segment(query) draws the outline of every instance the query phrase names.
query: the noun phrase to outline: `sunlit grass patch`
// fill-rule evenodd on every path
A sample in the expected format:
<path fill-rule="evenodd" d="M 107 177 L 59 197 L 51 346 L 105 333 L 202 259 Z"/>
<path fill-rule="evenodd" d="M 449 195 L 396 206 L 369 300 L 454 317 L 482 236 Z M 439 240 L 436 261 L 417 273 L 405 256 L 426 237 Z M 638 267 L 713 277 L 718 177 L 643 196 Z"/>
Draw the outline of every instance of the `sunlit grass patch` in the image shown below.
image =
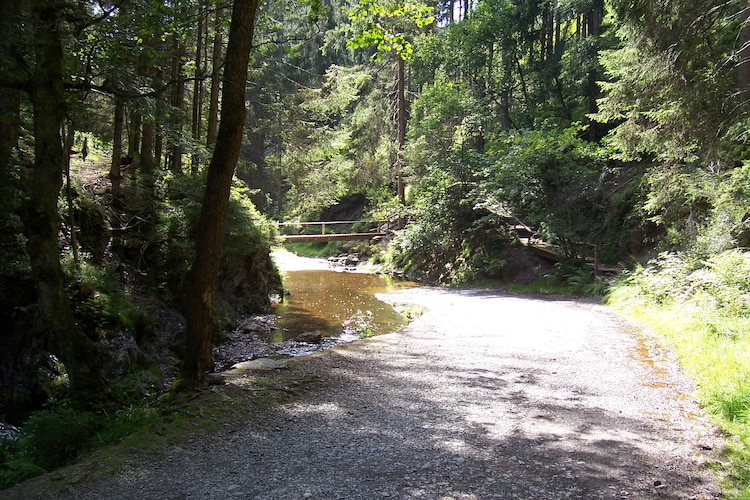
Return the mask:
<path fill-rule="evenodd" d="M 686 293 L 682 283 L 673 285 L 674 294 L 661 294 L 660 300 L 654 300 L 653 290 L 643 290 L 649 283 L 638 279 L 621 283 L 614 287 L 608 297 L 609 303 L 617 310 L 649 328 L 661 336 L 677 355 L 684 370 L 696 383 L 698 400 L 726 436 L 727 448 L 724 453 L 731 464 L 726 495 L 733 498 L 750 498 L 750 317 L 744 314 L 743 308 L 724 307 L 706 299 L 706 293 Z"/>

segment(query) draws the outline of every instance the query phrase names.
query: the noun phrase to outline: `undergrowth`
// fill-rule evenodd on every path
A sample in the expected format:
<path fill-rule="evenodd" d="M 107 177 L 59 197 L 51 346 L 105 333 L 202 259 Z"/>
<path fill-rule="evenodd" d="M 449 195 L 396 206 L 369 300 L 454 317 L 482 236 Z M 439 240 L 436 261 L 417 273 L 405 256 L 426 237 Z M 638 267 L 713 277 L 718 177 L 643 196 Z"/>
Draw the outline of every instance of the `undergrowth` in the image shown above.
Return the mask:
<path fill-rule="evenodd" d="M 509 291 L 528 293 L 539 293 L 551 295 L 569 295 L 583 297 L 603 297 L 609 289 L 609 283 L 602 277 L 595 274 L 593 267 L 580 260 L 570 260 L 557 263 L 550 272 L 541 279 L 528 284 L 508 284 L 503 287 Z"/>
<path fill-rule="evenodd" d="M 731 464 L 726 488 L 729 496 L 737 498 L 750 498 L 750 253 L 737 250 L 730 250 L 704 259 L 694 258 L 672 254 L 665 254 L 625 276 L 612 289 L 607 301 L 615 308 L 660 334 L 679 357 L 686 373 L 694 379 L 698 388 L 698 400 L 726 435 L 728 444 L 725 453 Z"/>
<path fill-rule="evenodd" d="M 18 439 L 14 441 L 0 441 L 0 490 L 25 480 L 72 463 L 87 452 L 129 439 L 137 435 L 152 432 L 166 423 L 157 408 L 134 406 L 108 411 L 103 408 L 95 410 L 82 409 L 69 400 L 62 400 L 41 411 L 35 412 L 21 428 Z"/>
<path fill-rule="evenodd" d="M 155 450 L 168 443 L 185 440 L 189 436 L 214 431 L 219 427 L 247 421 L 291 399 L 316 380 L 308 374 L 298 377 L 259 377 L 240 385 L 228 384 L 200 392 L 169 392 L 154 400 L 140 402 L 127 407 L 84 409 L 69 400 L 61 400 L 32 415 L 22 427 L 17 440 L 0 440 L 0 490 L 67 465 L 76 464 L 75 468 L 85 471 L 85 477 L 100 473 L 107 474 L 119 468 L 127 459 L 129 449 L 141 454 L 144 449 Z M 67 473 L 63 472 L 49 480 L 57 484 Z"/>

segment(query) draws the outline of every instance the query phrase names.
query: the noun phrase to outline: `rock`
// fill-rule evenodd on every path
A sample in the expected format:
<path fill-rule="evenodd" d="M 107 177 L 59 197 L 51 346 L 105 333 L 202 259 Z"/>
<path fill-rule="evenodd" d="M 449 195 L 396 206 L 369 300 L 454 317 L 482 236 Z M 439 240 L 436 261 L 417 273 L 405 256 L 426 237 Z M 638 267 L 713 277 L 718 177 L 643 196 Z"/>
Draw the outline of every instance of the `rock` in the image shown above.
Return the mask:
<path fill-rule="evenodd" d="M 15 427 L 9 424 L 0 421 L 0 441 L 6 441 L 13 442 L 17 441 L 20 435 L 20 431 Z"/>
<path fill-rule="evenodd" d="M 282 360 L 267 358 L 258 358 L 253 360 L 238 363 L 232 366 L 232 370 L 241 372 L 246 371 L 271 371 L 279 369 L 287 369 L 287 364 L 286 360 Z"/>
<path fill-rule="evenodd" d="M 225 383 L 226 378 L 223 374 L 219 373 L 209 373 L 207 379 L 208 385 L 210 386 L 217 385 L 221 385 Z"/>
<path fill-rule="evenodd" d="M 359 264 L 359 254 L 344 254 L 337 256 L 332 256 L 328 258 L 328 262 L 331 267 L 342 267 L 347 270 L 355 270 Z"/>
<path fill-rule="evenodd" d="M 316 331 L 308 331 L 310 332 L 305 332 L 299 335 L 296 339 L 297 341 L 302 342 L 313 344 L 317 344 L 321 342 L 322 336 L 320 332 Z"/>

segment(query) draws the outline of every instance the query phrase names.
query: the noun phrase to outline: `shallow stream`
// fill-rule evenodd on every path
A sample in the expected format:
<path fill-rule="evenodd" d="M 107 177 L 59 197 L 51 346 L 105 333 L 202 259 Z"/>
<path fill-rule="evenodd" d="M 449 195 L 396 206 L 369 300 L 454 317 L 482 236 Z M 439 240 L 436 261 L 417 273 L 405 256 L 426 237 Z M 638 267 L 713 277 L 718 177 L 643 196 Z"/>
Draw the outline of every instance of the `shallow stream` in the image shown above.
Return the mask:
<path fill-rule="evenodd" d="M 340 271 L 323 268 L 312 262 L 314 269 L 303 269 L 285 270 L 283 262 L 278 264 L 284 275 L 284 286 L 288 293 L 283 302 L 278 304 L 272 312 L 277 316 L 277 328 L 272 334 L 271 342 L 281 342 L 294 339 L 304 332 L 317 331 L 324 337 L 344 335 L 368 336 L 399 330 L 407 324 L 407 319 L 396 311 L 391 305 L 379 299 L 378 295 L 392 293 L 400 289 L 417 287 L 419 284 L 394 278 L 390 276 L 355 272 Z"/>

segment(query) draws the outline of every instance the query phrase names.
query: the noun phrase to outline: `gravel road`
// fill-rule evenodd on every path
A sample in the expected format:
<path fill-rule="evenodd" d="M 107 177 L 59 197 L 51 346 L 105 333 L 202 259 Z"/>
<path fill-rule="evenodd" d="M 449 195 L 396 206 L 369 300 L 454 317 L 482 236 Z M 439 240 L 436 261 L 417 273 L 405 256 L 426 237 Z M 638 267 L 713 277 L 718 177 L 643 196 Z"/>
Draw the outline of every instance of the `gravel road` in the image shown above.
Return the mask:
<path fill-rule="evenodd" d="M 622 320 L 602 306 L 586 302 L 511 295 L 493 291 L 450 291 L 435 289 L 411 289 L 389 296 L 388 301 L 418 303 L 429 310 L 401 333 L 384 335 L 289 361 L 284 377 L 313 374 L 320 383 L 257 420 L 139 458 L 114 476 L 64 487 L 54 495 L 61 498 L 194 499 L 252 498 L 267 499 L 370 499 L 379 498 L 428 499 L 579 499 L 721 498 L 720 490 L 708 467 L 721 445 L 716 433 L 692 400 L 693 387 L 649 334 Z"/>

